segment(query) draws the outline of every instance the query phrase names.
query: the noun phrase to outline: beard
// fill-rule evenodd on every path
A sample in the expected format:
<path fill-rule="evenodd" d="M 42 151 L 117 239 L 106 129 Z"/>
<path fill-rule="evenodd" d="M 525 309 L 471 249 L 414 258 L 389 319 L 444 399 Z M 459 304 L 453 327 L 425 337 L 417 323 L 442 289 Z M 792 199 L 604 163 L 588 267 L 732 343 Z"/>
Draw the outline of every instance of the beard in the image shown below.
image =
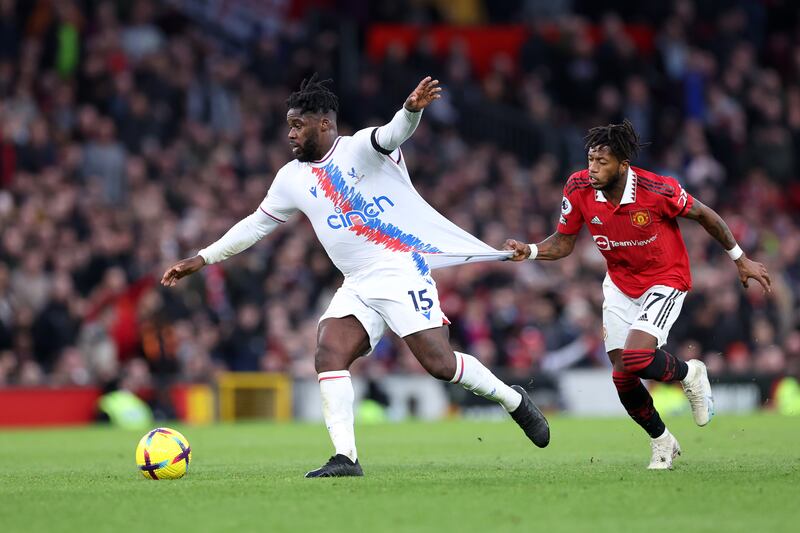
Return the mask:
<path fill-rule="evenodd" d="M 318 137 L 309 137 L 300 147 L 300 152 L 296 159 L 300 162 L 309 162 L 317 160 L 322 156 L 319 153 L 319 146 Z"/>
<path fill-rule="evenodd" d="M 616 176 L 610 180 L 603 186 L 596 189 L 598 190 L 608 192 L 614 189 L 620 182 L 622 180 L 627 176 L 627 172 L 623 172 L 619 170 Z"/>

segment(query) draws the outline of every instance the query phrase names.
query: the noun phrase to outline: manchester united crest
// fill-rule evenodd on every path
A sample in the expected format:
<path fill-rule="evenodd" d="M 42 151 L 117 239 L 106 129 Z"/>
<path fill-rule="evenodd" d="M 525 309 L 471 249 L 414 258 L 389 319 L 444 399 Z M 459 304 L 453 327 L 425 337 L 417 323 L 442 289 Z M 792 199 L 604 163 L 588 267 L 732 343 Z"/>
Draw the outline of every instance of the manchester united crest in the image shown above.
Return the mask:
<path fill-rule="evenodd" d="M 651 217 L 649 211 L 645 209 L 646 210 L 639 210 L 631 212 L 630 215 L 631 221 L 634 226 L 642 228 L 648 226 L 651 222 Z"/>

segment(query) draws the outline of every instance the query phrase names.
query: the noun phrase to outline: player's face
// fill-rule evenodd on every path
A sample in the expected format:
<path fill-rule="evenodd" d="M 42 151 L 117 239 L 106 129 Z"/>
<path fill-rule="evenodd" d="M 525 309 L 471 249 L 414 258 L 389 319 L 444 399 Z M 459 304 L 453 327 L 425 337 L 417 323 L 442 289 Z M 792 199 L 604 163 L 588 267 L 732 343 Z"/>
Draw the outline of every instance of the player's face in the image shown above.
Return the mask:
<path fill-rule="evenodd" d="M 319 141 L 320 127 L 320 122 L 319 117 L 309 113 L 302 114 L 299 110 L 292 108 L 287 113 L 287 122 L 289 126 L 288 140 L 291 151 L 298 161 L 303 162 L 315 161 L 321 158 Z"/>
<path fill-rule="evenodd" d="M 607 190 L 614 187 L 620 178 L 627 173 L 627 162 L 620 162 L 611 152 L 607 146 L 589 148 L 588 155 L 588 167 L 591 186 L 597 190 Z"/>

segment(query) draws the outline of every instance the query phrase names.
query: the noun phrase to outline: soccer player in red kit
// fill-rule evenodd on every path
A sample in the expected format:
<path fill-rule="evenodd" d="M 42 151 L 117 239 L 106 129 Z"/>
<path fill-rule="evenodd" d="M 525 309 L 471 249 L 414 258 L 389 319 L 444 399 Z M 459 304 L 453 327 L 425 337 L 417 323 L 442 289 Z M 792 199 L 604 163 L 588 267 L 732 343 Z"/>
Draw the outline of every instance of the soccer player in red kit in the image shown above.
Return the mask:
<path fill-rule="evenodd" d="M 739 278 L 746 289 L 750 278 L 757 280 L 766 292 L 770 290 L 770 278 L 764 266 L 747 258 L 736 242 L 727 225 L 717 213 L 687 193 L 676 180 L 630 166 L 640 147 L 639 137 L 627 119 L 624 123 L 592 128 L 587 135 L 588 168 L 570 176 L 564 189 L 559 222 L 556 233 L 536 245 L 507 240 L 505 247 L 516 252 L 512 259 L 556 260 L 571 254 L 580 228 L 585 224 L 607 263 L 608 273 L 603 284 L 603 324 L 606 349 L 613 364 L 613 381 L 622 404 L 633 419 L 650 435 L 652 454 L 649 469 L 670 469 L 674 458 L 680 454 L 680 446 L 661 419 L 641 379 L 681 383 L 691 406 L 695 423 L 705 426 L 713 415 L 713 399 L 705 365 L 699 360 L 684 361 L 662 349 L 671 328 L 680 312 L 684 298 L 691 285 L 688 255 L 676 218 L 683 217 L 698 221 L 708 233 L 723 245 L 739 270 Z"/>

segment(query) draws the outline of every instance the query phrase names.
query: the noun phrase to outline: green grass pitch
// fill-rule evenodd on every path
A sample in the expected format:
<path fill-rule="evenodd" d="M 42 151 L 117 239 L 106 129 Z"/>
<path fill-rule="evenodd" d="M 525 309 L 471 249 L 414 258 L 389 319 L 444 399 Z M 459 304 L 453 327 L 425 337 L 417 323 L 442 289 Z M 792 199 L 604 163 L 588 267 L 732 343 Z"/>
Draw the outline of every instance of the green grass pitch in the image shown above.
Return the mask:
<path fill-rule="evenodd" d="M 193 461 L 186 478 L 176 481 L 147 481 L 134 467 L 134 450 L 141 433 L 98 427 L 85 429 L 0 431 L 0 528 L 1 532 L 142 531 L 386 532 L 607 531 L 757 532 L 798 531 L 800 520 L 800 419 L 768 415 L 718 417 L 706 428 L 696 428 L 689 417 L 667 421 L 685 452 L 672 472 L 647 472 L 648 438 L 628 419 L 583 419 L 552 417 L 552 444 L 543 451 L 532 446 L 512 422 L 456 421 L 357 426 L 357 434 L 365 478 L 305 480 L 302 473 L 321 464 L 331 454 L 324 425 L 252 423 L 201 427 L 174 426 L 185 434 L 193 448 Z"/>

